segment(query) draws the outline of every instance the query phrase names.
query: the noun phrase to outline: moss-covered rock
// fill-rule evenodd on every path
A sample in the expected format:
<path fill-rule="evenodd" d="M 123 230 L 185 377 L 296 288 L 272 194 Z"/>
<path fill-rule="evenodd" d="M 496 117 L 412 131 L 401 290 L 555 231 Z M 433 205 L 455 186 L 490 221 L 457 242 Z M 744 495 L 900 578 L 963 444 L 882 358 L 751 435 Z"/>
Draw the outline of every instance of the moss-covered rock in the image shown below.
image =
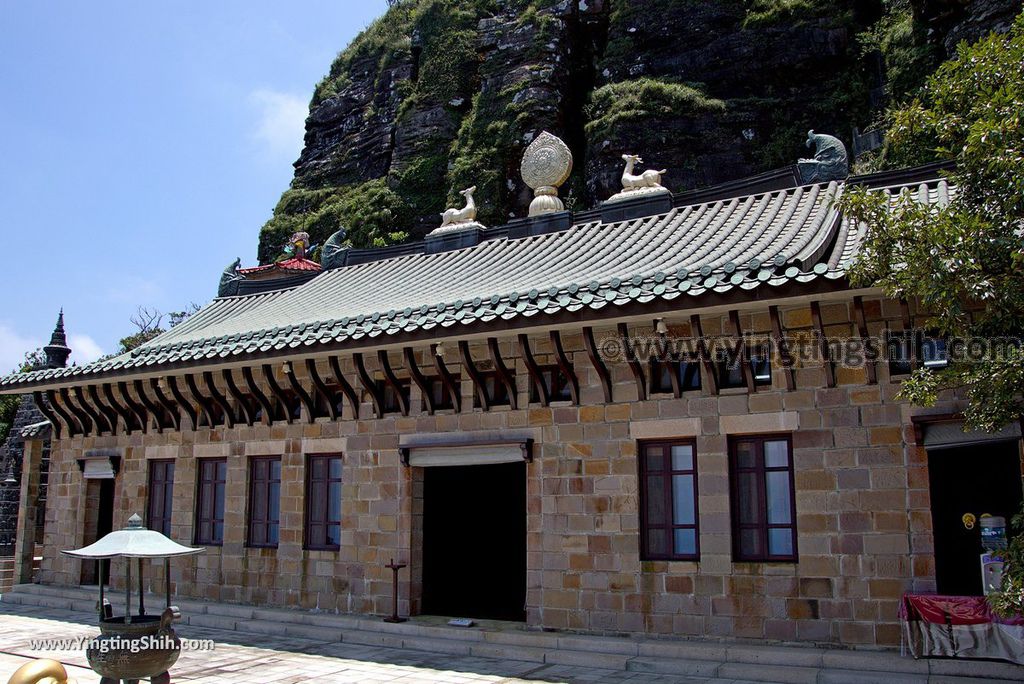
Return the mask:
<path fill-rule="evenodd" d="M 570 208 L 585 209 L 619 189 L 623 152 L 641 154 L 647 162 L 668 170 L 663 181 L 674 191 L 730 180 L 793 162 L 806 151 L 802 144 L 809 127 L 848 139 L 851 129 L 870 126 L 886 103 L 914 92 L 947 51 L 947 38 L 1001 25 L 1012 0 L 968 0 L 940 16 L 926 0 L 494 0 L 398 0 L 336 57 L 312 96 L 304 146 L 293 181 L 260 233 L 260 262 L 275 260 L 292 232 L 305 229 L 319 243 L 344 224 L 354 247 L 381 245 L 423 235 L 439 224 L 442 209 L 462 202 L 456 191 L 475 184 L 479 219 L 492 226 L 524 214 L 533 195 L 518 175 L 522 150 L 544 129 L 564 138 L 574 153 L 574 171 L 561 192 Z"/>

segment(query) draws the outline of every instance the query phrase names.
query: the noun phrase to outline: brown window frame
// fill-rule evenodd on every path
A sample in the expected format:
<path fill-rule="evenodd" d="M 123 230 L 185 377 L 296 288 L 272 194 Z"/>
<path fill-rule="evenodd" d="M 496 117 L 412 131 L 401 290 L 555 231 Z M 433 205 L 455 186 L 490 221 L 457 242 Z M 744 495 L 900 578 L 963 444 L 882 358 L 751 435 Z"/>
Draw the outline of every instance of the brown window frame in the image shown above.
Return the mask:
<path fill-rule="evenodd" d="M 443 379 L 437 375 L 424 377 L 430 390 L 433 401 L 435 411 L 442 410 L 451 410 L 455 407 L 453 400 Z M 460 389 L 461 377 L 457 374 L 453 374 L 452 379 L 456 392 Z M 426 412 L 427 406 L 426 397 L 422 395 L 421 400 L 422 410 Z"/>
<path fill-rule="evenodd" d="M 154 530 L 170 537 L 173 506 L 173 492 L 175 469 L 175 459 L 150 459 L 148 463 L 147 486 L 146 525 L 148 529 Z M 162 489 L 159 501 L 163 504 L 163 510 L 158 514 L 154 509 L 154 504 L 157 500 L 153 495 L 158 486 Z M 155 477 L 158 469 L 163 471 L 159 479 Z M 167 467 L 170 467 L 170 478 L 167 477 Z"/>
<path fill-rule="evenodd" d="M 216 518 L 216 501 L 217 485 L 221 486 L 222 497 L 226 498 L 227 464 L 227 458 L 201 458 L 196 460 L 197 466 L 195 509 L 194 540 L 195 545 L 212 546 L 223 546 L 224 517 Z M 205 517 L 203 513 L 203 497 L 207 487 L 213 487 L 212 498 L 212 511 L 210 517 Z M 218 464 L 223 464 L 225 472 L 224 479 L 218 479 L 216 473 Z M 208 524 L 210 528 L 210 536 L 205 538 L 202 534 L 203 524 Z M 206 474 L 207 465 L 213 467 L 213 478 L 207 478 Z M 216 539 L 215 526 L 220 523 L 221 532 L 220 539 Z M 221 503 L 222 517 L 226 503 Z"/>
<path fill-rule="evenodd" d="M 343 482 L 344 466 L 343 454 L 337 453 L 328 454 L 313 454 L 307 455 L 305 485 L 305 503 L 304 548 L 310 550 L 321 550 L 336 551 L 340 549 L 340 544 L 331 544 L 326 541 L 327 536 L 326 529 L 332 525 L 337 525 L 340 534 L 342 523 L 340 509 L 337 520 L 331 520 L 328 503 L 324 505 L 324 518 L 314 521 L 314 487 L 323 488 L 320 493 L 324 500 L 329 502 L 331 486 L 336 484 L 339 490 L 339 501 L 341 497 L 341 487 Z M 326 478 L 314 480 L 313 475 L 315 461 L 325 461 L 325 468 Z M 332 460 L 336 460 L 341 464 L 342 474 L 335 478 L 330 476 L 330 465 Z M 314 539 L 313 530 L 314 524 L 322 527 L 324 531 L 322 539 Z"/>
<path fill-rule="evenodd" d="M 507 388 L 496 370 L 480 370 L 478 373 L 484 385 L 484 390 L 488 399 L 489 406 L 493 407 L 498 406 L 511 406 L 511 401 Z M 473 408 L 481 408 L 480 400 L 478 394 L 474 388 L 473 397 Z"/>
<path fill-rule="evenodd" d="M 798 562 L 799 553 L 798 542 L 794 459 L 791 433 L 779 434 L 743 435 L 729 438 L 729 472 L 730 504 L 733 560 L 737 562 Z M 768 508 L 767 473 L 788 471 L 789 491 L 790 523 L 768 523 Z M 739 474 L 755 472 L 760 499 L 757 522 L 753 523 L 740 523 Z M 787 529 L 791 532 L 792 554 L 772 554 L 769 550 L 769 529 Z M 785 442 L 787 446 L 787 465 L 767 467 L 764 461 L 764 446 L 765 442 Z M 745 529 L 755 529 L 759 531 L 762 553 L 748 553 L 741 548 L 741 532 Z M 755 466 L 739 468 L 737 446 L 744 443 L 756 444 Z"/>
<path fill-rule="evenodd" d="M 280 540 L 280 495 L 281 481 L 280 472 L 282 460 L 280 456 L 254 456 L 249 458 L 249 491 L 247 517 L 247 533 L 246 546 L 254 548 L 277 548 Z M 255 503 L 258 495 L 266 496 L 266 505 L 267 517 L 258 521 L 254 517 Z M 270 529 L 273 524 L 277 526 L 277 541 L 272 542 L 268 541 L 259 542 L 254 541 L 257 526 L 264 526 L 264 539 L 270 539 Z M 270 490 L 276 482 L 278 493 L 277 501 L 278 507 L 278 515 L 276 520 L 269 515 L 271 500 Z M 261 462 L 268 462 L 268 477 L 264 480 L 257 480 L 256 475 L 257 464 Z M 270 476 L 270 471 L 274 462 L 278 463 L 279 473 L 277 480 Z"/>
<path fill-rule="evenodd" d="M 402 409 L 399 399 L 399 394 L 389 382 L 383 379 L 375 380 L 376 387 L 382 400 L 382 411 L 384 414 L 401 413 Z M 398 384 L 401 397 L 404 399 L 406 407 L 411 405 L 411 387 L 412 383 L 410 378 L 398 378 Z"/>
<path fill-rule="evenodd" d="M 700 362 L 696 357 L 662 359 L 651 357 L 649 367 L 649 383 L 651 394 L 670 394 L 674 392 L 670 375 L 675 374 L 678 380 L 681 393 L 686 392 L 700 391 L 702 387 L 702 382 Z"/>
<path fill-rule="evenodd" d="M 640 542 L 641 560 L 700 561 L 699 490 L 696 440 L 692 438 L 674 439 L 643 440 L 638 442 L 639 497 L 640 515 Z M 674 498 L 673 475 L 690 475 L 693 479 L 693 524 L 678 524 L 673 521 L 665 524 L 653 525 L 649 524 L 647 502 L 651 494 L 648 487 L 647 449 L 653 447 L 662 447 L 663 451 L 665 484 L 659 494 L 665 499 L 665 511 L 670 521 L 674 513 Z M 675 446 L 691 446 L 693 460 L 691 469 L 678 470 L 672 469 L 671 450 Z M 674 534 L 675 529 L 692 529 L 694 533 L 694 553 L 690 554 L 675 553 Z M 666 547 L 673 550 L 668 554 L 657 554 L 649 551 L 649 533 L 651 529 L 663 529 L 668 538 Z"/>
<path fill-rule="evenodd" d="M 572 401 L 569 379 L 559 365 L 541 365 L 539 368 L 540 376 L 548 393 L 549 402 Z M 529 403 L 540 403 L 540 396 L 536 384 L 531 381 L 529 392 Z M 496 379 L 496 387 L 500 381 Z"/>

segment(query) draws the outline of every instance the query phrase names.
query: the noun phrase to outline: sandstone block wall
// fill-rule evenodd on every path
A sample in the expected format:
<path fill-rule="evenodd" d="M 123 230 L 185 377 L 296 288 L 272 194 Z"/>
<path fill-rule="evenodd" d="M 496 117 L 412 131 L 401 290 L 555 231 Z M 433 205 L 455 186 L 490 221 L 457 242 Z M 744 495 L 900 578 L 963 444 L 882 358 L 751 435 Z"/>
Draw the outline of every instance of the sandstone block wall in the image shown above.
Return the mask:
<path fill-rule="evenodd" d="M 384 566 L 390 558 L 415 561 L 401 576 L 400 611 L 417 613 L 423 583 L 416 563 L 422 542 L 422 469 L 402 467 L 397 448 L 403 434 L 515 429 L 534 432 L 534 461 L 527 466 L 527 623 L 535 627 L 603 632 L 754 638 L 853 645 L 895 646 L 899 641 L 897 606 L 902 592 L 935 589 L 926 454 L 915 443 L 909 416 L 917 410 L 895 400 L 899 386 L 879 363 L 877 385 L 867 385 L 863 369 L 837 369 L 838 386 L 827 388 L 822 366 L 807 362 L 796 370 L 797 390 L 787 391 L 780 364 L 773 364 L 773 384 L 749 395 L 745 390 L 700 391 L 637 401 L 634 379 L 626 363 L 611 364 L 615 402 L 605 405 L 597 374 L 587 359 L 578 330 L 568 330 L 562 339 L 581 381 L 581 406 L 528 404 L 528 375 L 509 338 L 501 342 L 502 353 L 516 372 L 520 408 L 472 409 L 472 385 L 462 372 L 463 411 L 426 415 L 414 384 L 411 415 L 375 418 L 367 402 L 355 421 L 347 405 L 342 420 L 196 430 L 61 440 L 53 446 L 41 581 L 51 584 L 78 584 L 81 564 L 56 552 L 82 545 L 91 502 L 76 461 L 90 448 L 117 448 L 125 454 L 115 496 L 114 529 L 146 507 L 147 459 L 176 458 L 172 536 L 183 544 L 193 542 L 197 458 L 227 457 L 228 472 L 224 545 L 172 564 L 173 587 L 178 594 L 226 601 L 378 614 L 390 613 L 391 573 Z M 732 562 L 727 447 L 729 434 L 789 432 L 793 435 L 799 563 Z M 688 436 L 696 439 L 701 557 L 699 562 L 641 561 L 639 549 L 637 440 Z M 340 551 L 303 550 L 304 462 L 306 454 L 336 452 L 344 454 L 342 542 Z M 247 458 L 264 453 L 282 456 L 281 541 L 277 550 L 245 547 Z M 851 303 L 823 304 L 821 313 L 829 334 L 855 335 Z M 873 300 L 865 306 L 871 332 L 902 327 L 897 303 Z M 807 305 L 782 311 L 788 331 L 810 330 L 811 318 Z M 743 330 L 766 332 L 771 328 L 766 310 L 741 315 Z M 546 334 L 531 339 L 539 362 L 554 362 Z M 703 317 L 705 335 L 729 328 L 728 318 Z M 950 396 L 933 412 L 949 412 L 960 404 Z M 668 319 L 672 332 L 687 333 L 688 323 Z M 163 586 L 159 567 L 149 577 L 155 590 Z M 473 343 L 474 358 L 487 359 L 485 346 Z M 124 564 L 114 562 L 114 582 L 120 582 Z M 611 326 L 596 331 L 598 339 L 614 332 Z M 455 370 L 459 364 L 452 349 L 448 363 Z"/>

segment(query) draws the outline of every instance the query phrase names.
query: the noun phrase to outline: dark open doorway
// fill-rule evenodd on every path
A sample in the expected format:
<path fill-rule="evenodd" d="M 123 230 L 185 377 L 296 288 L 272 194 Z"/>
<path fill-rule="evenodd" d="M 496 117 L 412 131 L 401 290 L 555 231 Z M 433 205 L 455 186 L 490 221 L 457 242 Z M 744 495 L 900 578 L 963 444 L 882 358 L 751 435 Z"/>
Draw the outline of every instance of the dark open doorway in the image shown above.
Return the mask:
<path fill-rule="evenodd" d="M 428 467 L 424 471 L 423 566 L 422 612 L 426 614 L 525 621 L 526 557 L 526 479 L 525 462 L 483 465 Z"/>
<path fill-rule="evenodd" d="M 86 479 L 85 483 L 86 489 L 85 525 L 83 546 L 93 543 L 112 531 L 113 523 L 115 479 Z M 97 563 L 92 561 L 83 561 L 81 569 L 81 585 L 93 585 L 98 584 Z M 101 560 L 104 584 L 109 582 L 110 572 L 110 560 Z"/>
<path fill-rule="evenodd" d="M 935 555 L 937 592 L 946 595 L 982 595 L 982 583 L 979 557 L 982 551 L 980 532 L 980 519 L 983 514 L 1005 517 L 1007 524 L 1020 507 L 1022 496 L 1021 461 L 1017 441 L 1005 441 L 929 450 L 928 459 Z M 971 513 L 977 520 L 970 530 L 964 523 L 963 516 Z"/>

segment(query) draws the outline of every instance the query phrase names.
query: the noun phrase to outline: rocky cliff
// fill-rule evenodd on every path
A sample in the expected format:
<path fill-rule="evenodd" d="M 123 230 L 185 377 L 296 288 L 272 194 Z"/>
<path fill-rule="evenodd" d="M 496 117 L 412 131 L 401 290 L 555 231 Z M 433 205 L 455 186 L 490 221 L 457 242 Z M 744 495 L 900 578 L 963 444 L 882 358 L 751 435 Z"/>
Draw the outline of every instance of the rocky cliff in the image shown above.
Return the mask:
<path fill-rule="evenodd" d="M 569 208 L 586 208 L 618 190 L 622 153 L 638 153 L 652 166 L 669 170 L 663 182 L 674 191 L 722 182 L 793 162 L 804 150 L 802 146 L 808 128 L 831 132 L 849 143 L 853 127 L 869 128 L 887 101 L 906 97 L 959 42 L 1008 25 L 1021 6 L 1018 0 L 399 0 L 339 55 L 312 96 L 303 152 L 295 165 L 295 177 L 260 234 L 259 262 L 274 261 L 292 232 L 306 229 L 316 244 L 344 225 L 354 246 L 384 245 L 420 236 L 437 225 L 446 203 L 455 204 L 457 190 L 475 184 L 480 221 L 492 226 L 524 214 L 532 196 L 517 172 L 522 150 L 543 129 L 566 139 L 575 157 L 575 171 L 561 193 Z"/>

